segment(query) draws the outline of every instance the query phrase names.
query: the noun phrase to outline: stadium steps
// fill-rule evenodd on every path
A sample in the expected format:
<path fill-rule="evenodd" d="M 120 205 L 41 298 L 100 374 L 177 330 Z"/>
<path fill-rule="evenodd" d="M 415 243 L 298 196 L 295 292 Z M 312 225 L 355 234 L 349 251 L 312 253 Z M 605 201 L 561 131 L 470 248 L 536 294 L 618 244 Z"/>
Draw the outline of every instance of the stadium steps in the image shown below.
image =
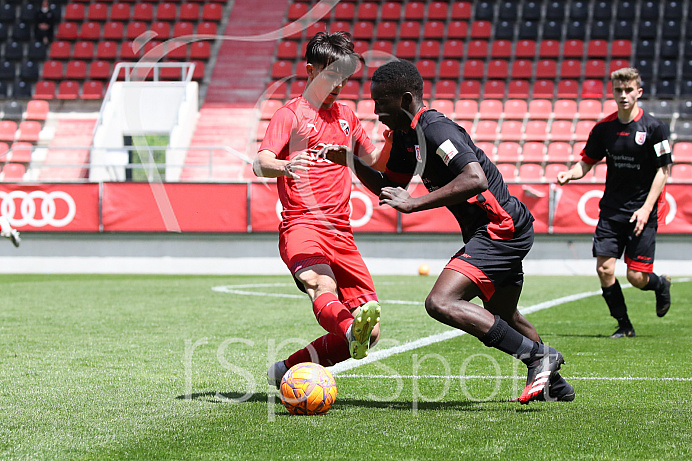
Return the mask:
<path fill-rule="evenodd" d="M 64 117 L 58 119 L 55 126 L 53 138 L 49 146 L 41 169 L 38 176 L 42 181 L 72 181 L 88 178 L 89 152 L 87 148 L 91 146 L 93 131 L 97 121 L 96 117 L 88 118 L 86 114 L 80 114 L 80 118 Z M 73 147 L 81 147 L 81 149 L 50 149 L 58 147 Z M 73 168 L 60 167 L 56 165 L 77 165 Z M 51 169 L 51 165 L 57 166 Z"/>
<path fill-rule="evenodd" d="M 226 39 L 222 41 L 192 139 L 191 146 L 227 146 L 251 158 L 255 155 L 253 142 L 257 121 L 255 107 L 261 98 L 269 77 L 270 68 L 267 64 L 267 57 L 274 55 L 278 37 L 272 37 L 272 33 L 280 30 L 289 0 L 258 0 L 251 2 L 236 2 L 229 17 L 224 36 L 242 38 L 238 40 Z M 243 161 L 225 151 L 213 152 L 213 178 L 208 178 L 208 170 L 197 166 L 209 164 L 208 152 L 203 150 L 190 150 L 181 176 L 181 180 L 210 179 L 241 179 L 246 176 L 247 168 Z M 246 40 L 250 37 L 267 34 L 266 39 Z M 256 13 L 262 11 L 261 16 Z"/>

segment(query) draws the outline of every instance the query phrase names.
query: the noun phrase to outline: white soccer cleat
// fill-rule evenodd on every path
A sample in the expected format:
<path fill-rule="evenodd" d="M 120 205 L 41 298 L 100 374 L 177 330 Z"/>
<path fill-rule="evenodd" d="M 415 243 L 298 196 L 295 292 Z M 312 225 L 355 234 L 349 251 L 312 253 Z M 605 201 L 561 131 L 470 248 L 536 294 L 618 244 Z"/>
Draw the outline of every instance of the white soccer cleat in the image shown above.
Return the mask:
<path fill-rule="evenodd" d="M 4 216 L 0 216 L 0 236 L 9 239 L 13 243 L 15 247 L 19 247 L 21 240 L 19 233 L 16 229 L 12 228 L 10 223 L 8 219 Z"/>
<path fill-rule="evenodd" d="M 288 370 L 288 368 L 285 364 L 283 360 L 282 360 L 275 363 L 269 368 L 267 373 L 268 379 L 268 385 L 274 385 L 278 390 L 280 387 L 281 381 L 283 377 Z"/>

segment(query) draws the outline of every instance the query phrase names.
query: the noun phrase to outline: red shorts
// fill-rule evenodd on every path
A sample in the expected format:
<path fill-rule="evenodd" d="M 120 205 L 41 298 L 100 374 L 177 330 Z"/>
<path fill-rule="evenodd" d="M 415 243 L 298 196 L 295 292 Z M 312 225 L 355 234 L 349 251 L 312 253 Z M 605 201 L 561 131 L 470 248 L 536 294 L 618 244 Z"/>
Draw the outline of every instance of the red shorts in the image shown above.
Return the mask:
<path fill-rule="evenodd" d="M 317 264 L 325 264 L 329 265 L 335 276 L 339 298 L 344 305 L 351 310 L 377 298 L 372 278 L 356 246 L 352 235 L 319 230 L 303 226 L 295 226 L 281 233 L 279 239 L 279 250 L 282 259 L 294 276 L 301 269 Z M 297 281 L 298 287 L 304 292 L 303 284 Z"/>

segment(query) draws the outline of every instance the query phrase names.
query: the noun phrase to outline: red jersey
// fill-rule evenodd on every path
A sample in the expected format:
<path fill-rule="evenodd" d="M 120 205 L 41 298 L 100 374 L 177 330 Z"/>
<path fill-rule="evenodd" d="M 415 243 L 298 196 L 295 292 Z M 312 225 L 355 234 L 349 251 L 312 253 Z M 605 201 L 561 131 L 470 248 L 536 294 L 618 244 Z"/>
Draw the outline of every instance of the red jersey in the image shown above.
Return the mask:
<path fill-rule="evenodd" d="M 318 109 L 301 96 L 288 102 L 273 115 L 260 148 L 275 153 L 278 159 L 287 160 L 309 149 L 317 148 L 327 144 L 335 144 L 348 146 L 355 152 L 372 153 L 375 148 L 352 110 L 346 105 L 336 102 L 328 109 Z M 291 179 L 284 176 L 277 178 L 278 193 L 283 207 L 280 232 L 296 225 L 311 226 L 321 229 L 334 228 L 343 232 L 351 232 L 350 223 L 350 197 L 352 181 L 349 168 L 324 159 L 315 159 L 316 164 L 306 172 L 299 172 L 300 179 Z"/>

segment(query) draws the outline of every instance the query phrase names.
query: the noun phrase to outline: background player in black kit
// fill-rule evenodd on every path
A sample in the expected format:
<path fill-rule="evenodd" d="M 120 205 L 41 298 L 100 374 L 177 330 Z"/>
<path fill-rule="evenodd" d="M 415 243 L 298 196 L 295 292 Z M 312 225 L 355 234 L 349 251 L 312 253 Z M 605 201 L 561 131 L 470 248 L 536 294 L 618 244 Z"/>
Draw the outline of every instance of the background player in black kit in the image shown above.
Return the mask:
<path fill-rule="evenodd" d="M 580 161 L 569 170 L 558 173 L 557 178 L 559 184 L 565 184 L 571 180 L 582 178 L 601 159 L 606 158 L 607 168 L 605 191 L 600 203 L 600 214 L 593 241 L 593 254 L 597 259 L 597 272 L 601 283 L 603 295 L 612 316 L 618 320 L 618 330 L 610 337 L 617 338 L 636 335 L 627 313 L 627 309 L 620 285 L 614 274 L 616 261 L 625 252 L 628 282 L 639 289 L 656 291 L 656 314 L 662 318 L 669 309 L 671 303 L 670 290 L 670 277 L 653 273 L 656 234 L 659 215 L 659 200 L 665 199 L 662 192 L 669 175 L 669 166 L 672 162 L 668 126 L 639 107 L 638 101 L 642 94 L 641 79 L 637 70 L 632 68 L 623 68 L 611 73 L 614 98 L 618 105 L 618 111 L 608 116 L 596 124 L 589 136 Z"/>
<path fill-rule="evenodd" d="M 574 388 L 557 373 L 564 359 L 558 351 L 541 343 L 535 327 L 516 309 L 523 282 L 522 260 L 533 244 L 533 217 L 523 203 L 509 194 L 507 187 L 495 165 L 474 144 L 465 130 L 439 112 L 425 108 L 422 98 L 423 79 L 413 63 L 396 59 L 378 68 L 372 76 L 371 93 L 378 119 L 393 131 L 389 159 L 384 173 L 375 170 L 343 146 L 334 146 L 323 151 L 323 155 L 337 163 L 350 164 L 363 184 L 380 197 L 380 204 L 387 204 L 404 213 L 408 213 L 446 206 L 453 213 L 461 228 L 465 245 L 450 261 L 440 275 L 425 302 L 427 313 L 438 321 L 467 332 L 478 338 L 487 346 L 496 348 L 524 361 L 528 367 L 527 385 L 518 400 L 523 404 L 535 400 L 574 400 Z M 412 198 L 404 188 L 415 174 L 420 175 L 429 192 L 421 197 Z M 484 308 L 469 301 L 478 296 L 483 300 Z"/>

